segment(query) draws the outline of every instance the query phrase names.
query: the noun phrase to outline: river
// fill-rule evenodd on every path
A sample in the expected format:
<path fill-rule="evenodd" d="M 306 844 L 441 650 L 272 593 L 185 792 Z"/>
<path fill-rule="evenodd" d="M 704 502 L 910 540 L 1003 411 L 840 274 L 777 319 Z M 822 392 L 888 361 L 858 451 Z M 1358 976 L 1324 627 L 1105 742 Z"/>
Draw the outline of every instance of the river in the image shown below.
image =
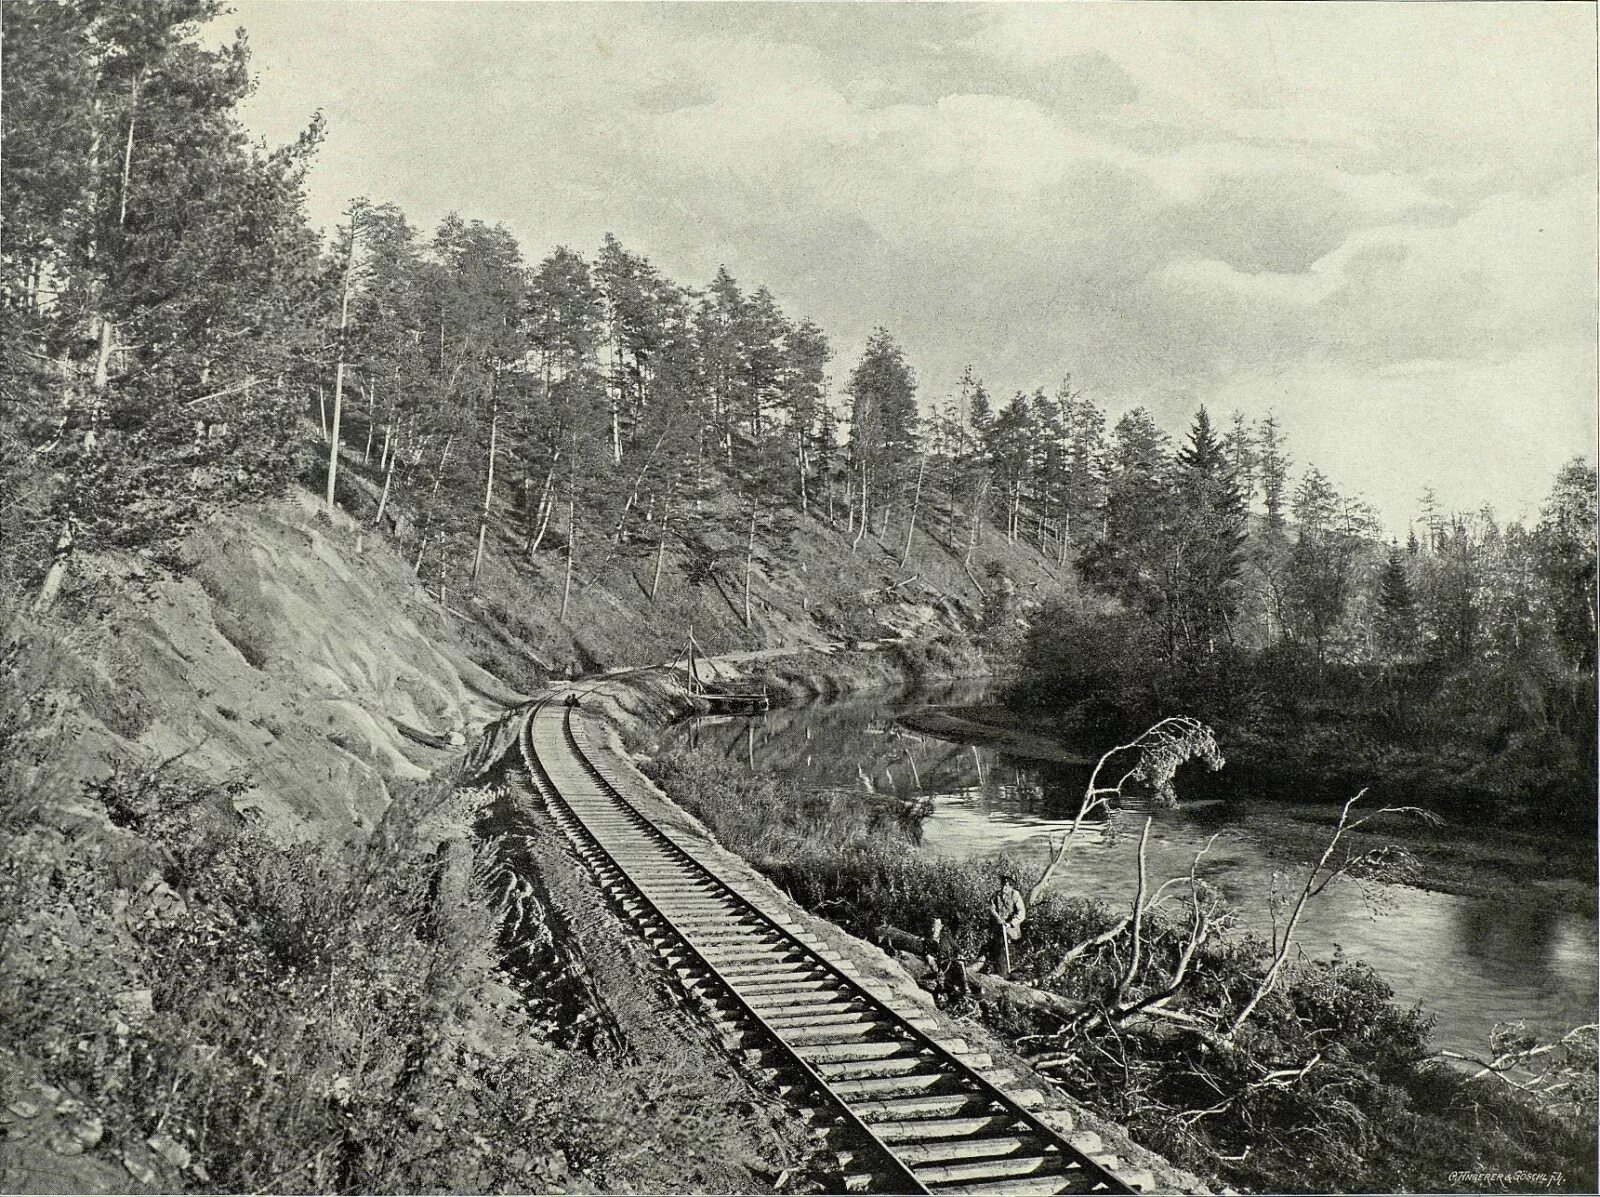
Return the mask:
<path fill-rule="evenodd" d="M 1405 1005 L 1418 1004 L 1435 1018 L 1435 1046 L 1482 1054 L 1495 1023 L 1521 1020 L 1540 1032 L 1557 1033 L 1597 1018 L 1596 921 L 1592 915 L 1552 909 L 1542 904 L 1442 893 L 1401 885 L 1358 886 L 1341 880 L 1311 902 L 1300 926 L 1300 947 L 1314 959 L 1342 955 L 1371 963 Z M 1030 875 L 1042 866 L 1049 836 L 1068 826 L 1089 772 L 1086 765 L 1018 757 L 992 748 L 919 734 L 896 722 L 900 716 L 934 705 L 977 701 L 984 691 L 970 686 L 896 699 L 873 697 L 779 709 L 754 717 L 688 720 L 667 731 L 662 744 L 689 742 L 810 784 L 924 796 L 933 803 L 920 851 L 956 858 L 1010 856 Z M 1274 873 L 1292 878 L 1302 866 L 1305 838 L 1289 826 L 1300 807 L 1255 801 L 1156 811 L 1148 855 L 1152 880 L 1187 873 L 1194 852 L 1214 836 L 1202 873 L 1228 900 L 1241 927 L 1267 936 L 1272 925 L 1268 897 Z M 1138 823 L 1129 819 L 1126 832 L 1082 845 L 1062 867 L 1059 889 L 1124 905 L 1132 898 Z"/>

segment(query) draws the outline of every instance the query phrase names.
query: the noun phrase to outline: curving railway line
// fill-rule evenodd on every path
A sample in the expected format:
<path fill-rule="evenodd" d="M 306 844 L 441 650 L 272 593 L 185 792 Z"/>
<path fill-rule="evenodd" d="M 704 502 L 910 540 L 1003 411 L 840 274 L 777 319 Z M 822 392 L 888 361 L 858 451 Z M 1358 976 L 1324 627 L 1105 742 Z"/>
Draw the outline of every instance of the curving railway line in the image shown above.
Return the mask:
<path fill-rule="evenodd" d="M 573 708 L 548 698 L 529 713 L 520 734 L 520 749 L 532 783 L 582 859 L 684 987 L 708 1002 L 726 1035 L 812 1090 L 850 1138 L 851 1185 L 898 1193 L 965 1194 L 1131 1193 L 1136 1191 L 1027 1109 L 1025 1094 L 1009 1094 L 996 1083 L 1007 1078 L 981 1072 L 989 1058 L 970 1054 L 963 1042 L 935 1039 L 933 1022 L 886 1004 L 823 954 L 822 945 L 780 914 L 769 914 L 729 886 L 640 811 L 627 795 L 628 783 L 601 765 Z"/>

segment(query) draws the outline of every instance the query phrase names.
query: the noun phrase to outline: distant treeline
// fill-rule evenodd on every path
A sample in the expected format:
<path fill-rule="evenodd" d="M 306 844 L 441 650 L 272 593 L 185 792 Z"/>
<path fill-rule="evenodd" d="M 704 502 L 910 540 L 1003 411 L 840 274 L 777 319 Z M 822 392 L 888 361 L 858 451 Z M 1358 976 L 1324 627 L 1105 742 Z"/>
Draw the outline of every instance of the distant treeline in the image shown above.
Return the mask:
<path fill-rule="evenodd" d="M 1368 507 L 1338 493 L 1319 471 L 1308 468 L 1286 503 L 1281 441 L 1269 422 L 1255 443 L 1241 435 L 1219 444 L 1202 410 L 1183 449 L 1175 452 L 1137 412 L 1117 426 L 1102 535 L 1078 559 L 1091 591 L 1036 612 L 1019 648 L 1011 697 L 1077 735 L 1125 737 L 1159 716 L 1183 710 L 1216 725 L 1233 763 L 1222 785 L 1327 800 L 1368 786 L 1475 815 L 1516 820 L 1530 813 L 1593 832 L 1596 758 L 1595 469 L 1579 460 L 1560 469 L 1536 525 L 1500 524 L 1491 510 L 1447 515 L 1425 494 L 1422 527 L 1403 545 L 1381 542 Z M 1246 512 L 1252 488 L 1263 500 L 1260 515 Z"/>
<path fill-rule="evenodd" d="M 694 578 L 777 559 L 800 521 L 820 518 L 858 540 L 869 532 L 906 559 L 918 534 L 937 536 L 969 562 L 987 537 L 1027 542 L 1115 598 L 1137 618 L 1165 667 L 1194 668 L 1231 649 L 1296 644 L 1323 661 L 1552 654 L 1577 666 L 1593 660 L 1593 471 L 1577 462 L 1565 469 L 1537 528 L 1429 509 L 1421 532 L 1385 552 L 1371 510 L 1310 466 L 1297 475 L 1275 418 L 1216 429 L 1203 409 L 1177 451 L 1142 407 L 1115 422 L 1071 381 L 996 403 L 970 367 L 946 401 L 919 400 L 917 376 L 889 331 L 877 329 L 835 393 L 827 333 L 785 313 L 766 287 L 743 288 L 725 267 L 704 288 L 679 285 L 609 234 L 592 261 L 563 246 L 531 264 L 506 228 L 451 215 L 426 237 L 394 205 L 358 199 L 326 242 L 307 225 L 303 181 L 322 133 L 321 116 L 289 147 L 251 143 L 235 110 L 252 85 L 244 39 L 207 51 L 195 39 L 220 0 L 121 6 L 75 1 L 4 6 L 4 313 L 6 588 L 53 601 L 77 552 L 109 547 L 162 548 L 210 511 L 303 482 L 395 538 L 427 583 L 458 585 L 475 578 L 487 542 L 515 561 L 551 559 L 590 577 L 616 558 L 673 559 Z"/>

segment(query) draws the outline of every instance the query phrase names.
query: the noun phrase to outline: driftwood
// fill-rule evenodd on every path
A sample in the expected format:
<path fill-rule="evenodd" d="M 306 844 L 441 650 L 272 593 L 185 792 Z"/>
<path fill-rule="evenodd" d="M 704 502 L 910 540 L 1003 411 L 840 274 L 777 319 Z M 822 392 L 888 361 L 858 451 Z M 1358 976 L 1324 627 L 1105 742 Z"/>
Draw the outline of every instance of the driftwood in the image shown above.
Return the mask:
<path fill-rule="evenodd" d="M 983 1000 L 1004 1002 L 1013 1006 L 1066 1019 L 1074 1018 L 1081 1013 L 1080 1005 L 1056 994 L 1022 983 L 1002 978 L 984 972 L 969 970 L 968 981 Z"/>
<path fill-rule="evenodd" d="M 873 934 L 874 941 L 886 951 L 911 953 L 920 956 L 927 955 L 931 950 L 931 946 L 926 938 L 904 930 L 890 924 L 884 923 L 875 928 Z"/>

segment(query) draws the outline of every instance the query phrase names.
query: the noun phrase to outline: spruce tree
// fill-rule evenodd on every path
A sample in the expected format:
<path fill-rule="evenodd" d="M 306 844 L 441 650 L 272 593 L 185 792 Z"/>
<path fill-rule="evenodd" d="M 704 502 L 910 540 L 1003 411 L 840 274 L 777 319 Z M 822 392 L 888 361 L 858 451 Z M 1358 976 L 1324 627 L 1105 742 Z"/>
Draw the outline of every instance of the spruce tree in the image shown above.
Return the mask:
<path fill-rule="evenodd" d="M 1397 664 L 1406 661 L 1415 650 L 1419 631 L 1418 610 L 1405 563 L 1405 556 L 1398 545 L 1392 545 L 1379 578 L 1377 597 L 1377 636 L 1379 649 L 1387 661 Z"/>
<path fill-rule="evenodd" d="M 1199 657 L 1210 656 L 1224 638 L 1231 637 L 1233 621 L 1238 609 L 1246 527 L 1245 503 L 1236 480 L 1234 465 L 1214 431 L 1204 406 L 1195 415 L 1188 442 L 1176 457 L 1178 510 L 1174 513 L 1183 541 L 1188 574 L 1179 599 L 1184 630 L 1192 652 Z"/>
<path fill-rule="evenodd" d="M 1596 469 L 1580 458 L 1569 462 L 1560 471 L 1542 512 L 1535 536 L 1539 569 L 1548 587 L 1554 634 L 1566 657 L 1579 668 L 1594 673 L 1596 646 Z"/>
<path fill-rule="evenodd" d="M 1256 442 L 1258 447 L 1256 466 L 1262 490 L 1266 526 L 1270 534 L 1280 535 L 1284 532 L 1288 474 L 1292 461 L 1286 454 L 1284 438 L 1275 415 L 1271 412 L 1258 423 Z"/>
<path fill-rule="evenodd" d="M 1114 428 L 1110 442 L 1104 537 L 1080 558 L 1085 577 L 1142 618 L 1170 664 L 1177 662 L 1183 641 L 1180 592 L 1186 574 L 1174 523 L 1172 465 L 1168 439 L 1142 406 L 1123 415 Z"/>

